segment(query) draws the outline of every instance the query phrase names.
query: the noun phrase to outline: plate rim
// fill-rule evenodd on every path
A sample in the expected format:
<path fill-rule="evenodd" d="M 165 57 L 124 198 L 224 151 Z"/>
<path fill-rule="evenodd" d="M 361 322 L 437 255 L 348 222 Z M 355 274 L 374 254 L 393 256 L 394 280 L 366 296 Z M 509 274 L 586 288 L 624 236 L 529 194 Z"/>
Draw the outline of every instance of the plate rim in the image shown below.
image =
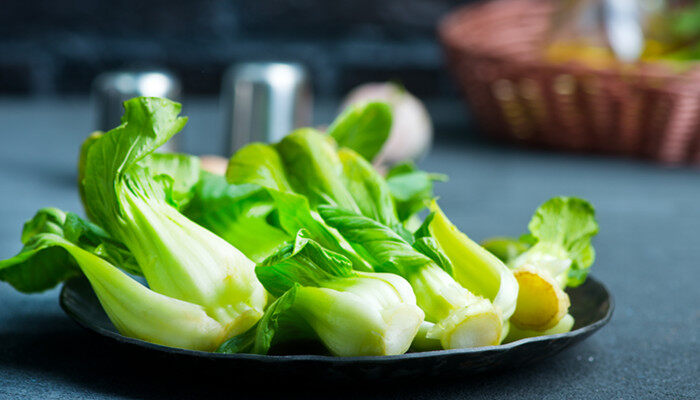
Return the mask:
<path fill-rule="evenodd" d="M 178 348 L 157 344 L 134 338 L 90 324 L 80 315 L 72 311 L 64 300 L 66 288 L 71 281 L 87 279 L 83 276 L 75 277 L 63 283 L 59 296 L 59 304 L 62 310 L 74 321 L 83 328 L 87 330 L 129 345 L 136 346 L 163 353 L 199 358 L 242 360 L 282 363 L 288 362 L 307 361 L 341 364 L 348 364 L 361 362 L 384 363 L 416 359 L 428 359 L 454 355 L 479 354 L 511 350 L 532 343 L 563 339 L 569 337 L 586 336 L 598 330 L 611 320 L 615 307 L 615 302 L 613 296 L 607 286 L 601 281 L 589 275 L 586 280 L 591 280 L 600 286 L 606 294 L 609 305 L 608 310 L 602 318 L 588 325 L 563 333 L 525 338 L 510 343 L 472 348 L 412 352 L 396 355 L 339 357 L 341 356 L 304 354 L 296 355 L 266 355 L 243 353 L 228 354 Z"/>

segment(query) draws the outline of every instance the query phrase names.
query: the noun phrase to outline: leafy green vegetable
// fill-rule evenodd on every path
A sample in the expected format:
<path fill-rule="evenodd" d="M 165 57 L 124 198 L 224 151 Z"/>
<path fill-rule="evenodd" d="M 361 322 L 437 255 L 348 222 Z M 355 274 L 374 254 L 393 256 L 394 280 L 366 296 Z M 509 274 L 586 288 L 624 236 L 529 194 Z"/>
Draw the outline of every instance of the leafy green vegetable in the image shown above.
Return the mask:
<path fill-rule="evenodd" d="M 307 197 L 312 208 L 316 208 L 319 204 L 329 204 L 336 205 L 345 209 L 357 212 L 360 211 L 350 192 L 340 179 L 343 170 L 343 166 L 337 153 L 335 145 L 329 137 L 311 128 L 305 128 L 294 131 L 281 140 L 275 147 L 281 158 L 288 178 L 294 191 Z"/>
<path fill-rule="evenodd" d="M 299 321 L 293 321 L 299 318 L 291 309 L 296 299 L 296 295 L 300 285 L 294 284 L 290 289 L 274 301 L 266 310 L 264 315 L 255 327 L 242 334 L 235 336 L 222 344 L 216 352 L 228 354 L 243 353 L 266 354 L 268 353 L 274 342 L 278 342 L 306 336 L 313 336 L 313 332 L 309 326 L 305 325 L 300 329 L 305 333 L 299 335 L 295 332 L 290 334 L 289 330 L 294 329 L 298 329 Z M 280 327 L 280 322 L 286 315 L 289 322 Z"/>
<path fill-rule="evenodd" d="M 349 149 L 342 149 L 337 152 L 343 167 L 343 171 L 341 178 L 356 204 L 362 215 L 366 216 L 390 227 L 394 227 L 399 224 L 390 191 L 385 181 L 376 171 L 369 162 L 364 159 L 357 153 Z"/>
<path fill-rule="evenodd" d="M 352 262 L 353 268 L 359 271 L 372 271 L 371 265 L 357 254 L 350 244 L 339 234 L 327 225 L 315 211 L 312 211 L 306 198 L 295 193 L 274 191 L 270 190 L 270 194 L 274 201 L 278 214 L 280 225 L 290 236 L 302 229 L 306 230 L 314 240 L 318 242 L 323 246 L 328 249 L 342 254 Z"/>
<path fill-rule="evenodd" d="M 433 189 L 433 182 L 438 181 L 446 181 L 447 177 L 442 174 L 429 173 L 424 171 L 419 170 L 411 163 L 403 163 L 395 166 L 387 173 L 386 181 L 394 200 L 399 219 L 403 222 L 407 221 L 413 216 L 424 208 L 428 202 L 434 198 Z"/>
<path fill-rule="evenodd" d="M 159 344 L 170 346 L 202 350 L 213 350 L 226 334 L 224 326 L 209 317 L 201 306 L 167 297 L 154 292 L 138 283 L 95 253 L 105 243 L 110 243 L 123 252 L 121 245 L 112 243 L 110 238 L 100 229 L 86 221 L 78 221 L 78 217 L 73 214 L 66 214 L 56 209 L 42 209 L 26 224 L 23 234 L 24 248 L 16 257 L 0 262 L 0 280 L 4 280 L 22 292 L 34 292 L 47 289 L 66 279 L 83 274 L 88 278 L 102 306 L 119 331 L 126 335 Z"/>
<path fill-rule="evenodd" d="M 110 319 L 122 334 L 163 345 L 207 351 L 265 354 L 304 340 L 325 346 L 330 353 L 341 356 L 402 354 L 412 345 L 415 350 L 485 346 L 529 336 L 566 332 L 574 325 L 564 287 L 583 283 L 595 256 L 591 241 L 598 229 L 592 206 L 581 199 L 561 197 L 549 200 L 536 211 L 527 234 L 518 239 L 494 238 L 481 247 L 454 226 L 434 201 L 433 183 L 445 177 L 417 170 L 411 163 L 394 167 L 385 179 L 370 165 L 390 133 L 391 109 L 384 103 L 371 103 L 350 108 L 331 125 L 328 136 L 310 128 L 296 130 L 276 144 L 249 144 L 230 159 L 226 178 L 202 171 L 199 158 L 184 154 L 159 154 L 153 152 L 184 127 L 186 119 L 179 117 L 180 105 L 163 98 L 136 98 L 126 102 L 121 125 L 105 133 L 96 131 L 82 145 L 78 164 L 79 192 L 90 222 L 54 208 L 42 209 L 25 225 L 22 234 L 23 249 L 16 256 L 0 262 L 0 278 L 24 293 L 46 290 L 71 277 L 85 275 Z M 431 211 L 421 225 L 418 213 L 427 205 Z M 140 284 L 126 273 L 143 275 L 148 285 Z M 269 306 L 268 293 L 277 298 Z"/>
<path fill-rule="evenodd" d="M 302 228 L 306 229 L 316 242 L 333 251 L 339 252 L 351 260 L 355 269 L 363 271 L 371 271 L 371 266 L 357 254 L 343 238 L 327 226 L 316 214 L 309 202 L 308 198 L 293 191 L 288 179 L 282 159 L 275 148 L 269 145 L 254 143 L 242 148 L 232 157 L 227 170 L 227 181 L 235 185 L 255 184 L 267 188 L 277 211 L 280 226 L 291 238 Z M 303 144 L 313 143 L 313 148 L 322 148 L 329 152 L 334 152 L 327 137 L 311 130 L 295 132 L 296 136 L 306 138 L 297 140 Z M 343 169 L 337 155 L 334 153 L 327 158 L 336 163 L 337 174 Z M 332 179 L 334 188 L 342 184 L 338 176 L 326 175 L 326 179 Z M 310 188 L 311 192 L 317 193 L 316 199 L 322 199 L 328 196 L 319 189 Z M 345 195 L 349 196 L 349 201 L 353 201 L 349 193 L 343 188 Z M 302 152 L 308 154 L 314 151 L 308 148 Z M 296 177 L 303 180 L 303 176 L 300 174 Z M 295 147 L 288 143 L 287 148 Z M 352 209 L 357 209 L 354 204 Z"/>
<path fill-rule="evenodd" d="M 232 244 L 254 262 L 260 262 L 275 252 L 293 237 L 276 225 L 270 220 L 274 220 L 275 202 L 266 189 L 253 184 L 231 185 L 221 176 L 203 172 L 200 181 L 193 187 L 191 195 L 192 199 L 182 211 L 184 215 L 221 237 Z"/>
<path fill-rule="evenodd" d="M 183 207 L 191 198 L 193 186 L 199 182 L 202 172 L 199 158 L 191 155 L 170 153 L 152 153 L 142 159 L 138 164 L 148 169 L 150 173 L 154 178 L 163 180 L 169 182 L 166 186 L 166 200 L 172 205 L 177 208 Z"/>
<path fill-rule="evenodd" d="M 82 203 L 87 213 L 87 207 L 85 207 L 85 191 L 83 182 L 85 177 L 85 166 L 87 162 L 87 157 L 88 151 L 92 144 L 93 144 L 103 136 L 104 132 L 100 131 L 95 131 L 88 136 L 82 143 L 79 151 L 78 172 L 78 180 L 77 184 L 80 197 Z M 93 219 L 88 212 L 88 218 L 92 220 Z"/>
<path fill-rule="evenodd" d="M 571 197 L 555 197 L 542 204 L 536 211 L 528 226 L 530 233 L 517 240 L 491 240 L 489 246 L 496 251 L 502 253 L 501 257 L 506 258 L 519 284 L 519 291 L 516 308 L 511 320 L 517 330 L 544 332 L 554 328 L 568 312 L 570 301 L 563 288 L 567 286 L 576 286 L 584 282 L 595 255 L 591 240 L 598 230 L 593 207 L 584 200 Z M 523 247 L 529 247 L 523 252 Z M 521 253 L 514 257 L 517 252 Z"/>
<path fill-rule="evenodd" d="M 413 244 L 414 249 L 427 256 L 434 262 L 449 274 L 453 276 L 453 267 L 452 263 L 447 256 L 442 250 L 436 240 L 431 237 L 418 237 Z"/>
<path fill-rule="evenodd" d="M 590 239 L 598 233 L 598 225 L 595 219 L 595 212 L 591 204 L 582 199 L 571 197 L 555 197 L 542 204 L 536 211 L 528 226 L 530 232 L 536 243 L 527 251 L 514 260 L 512 266 L 516 268 L 525 264 L 535 265 L 537 269 L 545 270 L 563 286 L 577 286 L 583 283 L 595 258 L 595 253 Z"/>
<path fill-rule="evenodd" d="M 288 181 L 280 156 L 272 146 L 260 143 L 252 143 L 238 150 L 231 158 L 227 169 L 226 176 L 227 180 L 231 183 L 238 184 L 254 184 L 284 192 L 292 191 L 291 185 Z"/>
<path fill-rule="evenodd" d="M 254 352 L 263 354 L 268 351 L 273 336 L 284 334 L 282 326 L 277 327 L 277 320 L 283 313 L 294 313 L 287 321 L 297 319 L 301 325 L 308 325 L 333 355 L 345 356 L 402 354 L 407 350 L 425 315 L 416 305 L 416 299 L 408 283 L 397 275 L 354 271 L 349 260 L 340 254 L 328 251 L 309 238 L 301 230 L 293 244 L 284 248 L 256 268 L 256 274 L 267 290 L 274 295 L 281 296 L 263 318 L 257 328 Z"/>
<path fill-rule="evenodd" d="M 390 106 L 386 103 L 376 102 L 370 102 L 365 104 L 349 106 L 329 127 L 327 133 L 334 138 L 340 147 L 345 147 L 354 150 L 368 161 L 372 161 L 382 148 L 389 136 L 392 124 L 392 115 Z"/>
<path fill-rule="evenodd" d="M 38 211 L 36 215 L 25 224 L 22 234 L 23 249 L 14 257 L 0 262 L 0 280 L 8 282 L 19 291 L 29 293 L 44 291 L 71 277 L 80 275 L 81 271 L 73 258 L 63 248 L 49 245 L 42 238 L 47 235 L 59 236 L 63 241 L 92 253 L 112 263 L 118 263 L 128 272 L 139 273 L 139 269 L 130 253 L 121 243 L 117 242 L 99 227 L 81 219 L 77 215 L 52 208 L 46 208 Z"/>
<path fill-rule="evenodd" d="M 219 237 L 186 218 L 167 201 L 168 190 L 173 190 L 173 178 L 168 175 L 158 175 L 154 178 L 147 162 L 141 163 L 144 159 L 183 127 L 186 119 L 177 117 L 181 105 L 164 99 L 148 98 L 137 98 L 125 102 L 125 113 L 120 126 L 106 133 L 88 148 L 83 182 L 86 208 L 91 218 L 127 247 L 137 261 L 150 288 L 157 293 L 199 305 L 226 330 L 220 341 L 249 329 L 262 315 L 267 295 L 254 275 L 254 264 L 237 249 Z"/>
<path fill-rule="evenodd" d="M 295 303 L 300 286 L 295 283 L 290 289 L 273 302 L 267 310 L 255 330 L 251 330 L 255 334 L 253 343 L 252 352 L 256 354 L 267 354 L 276 338 L 276 342 L 287 340 L 292 340 L 300 336 L 310 335 L 311 328 L 304 324 L 296 321 L 299 317 L 293 313 L 292 307 Z M 289 322 L 283 324 L 285 315 Z M 295 330 L 291 334 L 289 330 Z"/>
<path fill-rule="evenodd" d="M 256 274 L 267 290 L 274 296 L 280 296 L 297 284 L 304 286 L 322 287 L 325 282 L 340 278 L 354 277 L 356 273 L 352 270 L 352 266 L 348 259 L 340 254 L 328 251 L 312 240 L 308 239 L 308 234 L 302 229 L 293 243 L 286 246 L 256 267 Z"/>
<path fill-rule="evenodd" d="M 427 229 L 447 256 L 453 265 L 454 277 L 459 283 L 473 293 L 484 297 L 492 301 L 494 306 L 500 310 L 504 323 L 512 315 L 515 310 L 518 291 L 518 285 L 511 271 L 497 258 L 473 241 L 465 234 L 459 231 L 449 220 L 434 200 L 430 206 L 432 213 L 430 218 L 426 219 Z"/>
<path fill-rule="evenodd" d="M 192 188 L 199 180 L 202 171 L 199 158 L 191 155 L 172 153 L 152 153 L 143 157 L 138 163 L 142 166 L 149 169 L 151 175 L 162 182 L 165 188 L 166 200 L 174 206 L 179 208 L 184 206 L 190 198 Z M 81 144 L 78 168 L 78 186 L 81 200 L 89 215 L 89 210 L 85 205 L 85 173 L 88 151 L 92 145 L 102 138 L 105 132 L 95 131 Z"/>
<path fill-rule="evenodd" d="M 426 313 L 426 320 L 435 324 L 426 337 L 440 340 L 444 348 L 474 347 L 498 344 L 502 340 L 503 322 L 500 313 L 489 301 L 472 293 L 457 283 L 451 275 L 437 265 L 431 258 L 416 250 L 391 229 L 371 219 L 331 206 L 319 206 L 319 213 L 329 225 L 337 229 L 356 249 L 365 258 L 375 266 L 375 270 L 399 275 L 405 278 L 411 284 L 419 306 Z"/>

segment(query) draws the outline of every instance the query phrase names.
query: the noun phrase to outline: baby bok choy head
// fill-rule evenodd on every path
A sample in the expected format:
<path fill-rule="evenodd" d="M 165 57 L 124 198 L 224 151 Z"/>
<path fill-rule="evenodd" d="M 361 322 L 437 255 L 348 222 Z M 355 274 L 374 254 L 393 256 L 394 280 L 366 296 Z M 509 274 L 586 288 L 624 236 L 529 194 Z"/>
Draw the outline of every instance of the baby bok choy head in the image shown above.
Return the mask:
<path fill-rule="evenodd" d="M 254 274 L 254 263 L 232 245 L 184 216 L 173 205 L 179 189 L 169 174 L 153 174 L 162 163 L 149 161 L 147 157 L 157 148 L 183 128 L 187 118 L 178 117 L 180 105 L 165 99 L 155 98 L 136 98 L 126 102 L 122 124 L 90 143 L 86 150 L 81 186 L 86 212 L 94 222 L 101 226 L 113 237 L 124 244 L 133 255 L 151 290 L 162 295 L 195 305 L 219 325 L 222 332 L 221 341 L 247 330 L 262 316 L 267 294 Z"/>
<path fill-rule="evenodd" d="M 599 231 L 592 205 L 584 200 L 572 197 L 555 197 L 542 204 L 536 211 L 528 226 L 530 233 L 517 240 L 504 238 L 486 241 L 485 246 L 506 259 L 512 269 L 520 287 L 515 312 L 510 321 L 521 330 L 530 331 L 545 331 L 557 327 L 560 331 L 562 326 L 570 328 L 573 324 L 559 324 L 567 314 L 570 303 L 568 296 L 563 289 L 567 286 L 577 286 L 584 282 L 595 256 L 591 239 Z"/>
<path fill-rule="evenodd" d="M 425 312 L 426 320 L 432 324 L 423 329 L 426 339 L 437 339 L 445 349 L 495 345 L 501 342 L 503 333 L 503 320 L 500 310 L 492 305 L 488 299 L 474 294 L 456 282 L 451 274 L 451 266 L 442 253 L 428 241 L 422 240 L 414 247 L 405 239 L 391 229 L 370 218 L 363 216 L 332 206 L 319 206 L 319 212 L 326 222 L 340 232 L 364 258 L 370 261 L 376 271 L 396 274 L 405 278 L 410 284 L 415 294 L 418 306 Z M 420 337 L 420 343 L 430 342 Z"/>
<path fill-rule="evenodd" d="M 499 310 L 504 326 L 503 338 L 509 326 L 507 321 L 515 311 L 518 292 L 518 284 L 511 270 L 500 260 L 460 231 L 449 220 L 442 210 L 438 206 L 434 200 L 430 205 L 431 212 L 415 235 L 418 241 L 428 238 L 433 238 L 437 246 L 447 258 L 452 268 L 452 274 L 457 282 L 473 293 L 486 298 Z"/>
<path fill-rule="evenodd" d="M 34 218 L 26 223 L 21 237 L 25 247 L 14 257 L 0 262 L 0 279 L 9 283 L 20 291 L 29 293 L 45 290 L 71 277 L 83 274 L 87 277 L 106 313 L 120 332 L 126 335 L 162 345 L 199 350 L 213 350 L 226 338 L 228 333 L 223 325 L 209 316 L 202 306 L 168 297 L 148 289 L 114 266 L 113 263 L 133 273 L 138 273 L 139 269 L 128 250 L 98 227 L 70 213 L 65 213 L 57 209 L 46 208 L 39 211 Z"/>
<path fill-rule="evenodd" d="M 270 307 L 252 335 L 245 334 L 241 337 L 236 337 L 222 347 L 221 351 L 251 351 L 239 346 L 247 337 L 251 338 L 252 352 L 266 354 L 272 344 L 302 338 L 317 337 L 332 354 L 340 356 L 388 355 L 402 354 L 407 351 L 424 318 L 424 313 L 416 304 L 416 300 L 409 284 L 401 277 L 391 274 L 354 271 L 349 260 L 343 256 L 325 249 L 316 242 L 306 237 L 302 229 L 293 242 L 256 267 L 256 275 L 271 294 L 280 297 Z"/>

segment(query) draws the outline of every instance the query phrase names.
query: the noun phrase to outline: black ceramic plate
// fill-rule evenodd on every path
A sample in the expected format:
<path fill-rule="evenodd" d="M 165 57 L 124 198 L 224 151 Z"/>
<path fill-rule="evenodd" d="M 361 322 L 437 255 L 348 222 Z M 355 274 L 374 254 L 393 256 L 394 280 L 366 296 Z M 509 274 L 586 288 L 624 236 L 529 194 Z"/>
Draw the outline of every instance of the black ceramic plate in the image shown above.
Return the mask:
<path fill-rule="evenodd" d="M 123 336 L 117 332 L 102 309 L 86 278 L 73 279 L 65 283 L 60 295 L 60 305 L 67 314 L 85 328 L 123 344 L 133 347 L 138 346 L 156 355 L 192 361 L 202 361 L 232 370 L 238 370 L 251 373 L 277 374 L 287 376 L 317 374 L 326 378 L 399 378 L 464 375 L 499 369 L 517 367 L 552 356 L 567 347 L 584 339 L 599 329 L 610 320 L 613 310 L 613 300 L 605 286 L 590 276 L 582 286 L 567 289 L 571 302 L 570 312 L 575 318 L 575 328 L 569 333 L 524 339 L 504 345 L 467 349 L 423 352 L 392 356 L 349 357 L 345 358 L 317 355 L 302 355 L 266 356 L 246 354 L 220 354 L 171 348 Z"/>

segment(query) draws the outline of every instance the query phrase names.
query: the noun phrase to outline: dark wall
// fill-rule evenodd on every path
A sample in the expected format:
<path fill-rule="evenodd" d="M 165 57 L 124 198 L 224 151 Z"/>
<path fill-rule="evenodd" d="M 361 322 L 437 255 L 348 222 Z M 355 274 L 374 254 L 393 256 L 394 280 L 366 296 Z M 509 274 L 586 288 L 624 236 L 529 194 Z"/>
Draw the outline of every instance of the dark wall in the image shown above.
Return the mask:
<path fill-rule="evenodd" d="M 27 94 L 42 95 L 87 93 L 93 78 L 102 70 L 134 66 L 157 66 L 169 68 L 180 76 L 189 95 L 218 93 L 221 76 L 227 65 L 237 61 L 255 59 L 292 60 L 304 62 L 313 72 L 316 93 L 322 96 L 339 95 L 358 83 L 370 80 L 398 79 L 419 96 L 438 96 L 453 92 L 452 84 L 443 69 L 442 53 L 435 37 L 435 25 L 442 15 L 465 0 L 371 0 L 340 1 L 328 0 L 152 0 L 120 0 L 108 1 L 86 0 L 3 0 L 0 10 L 0 94 Z"/>

